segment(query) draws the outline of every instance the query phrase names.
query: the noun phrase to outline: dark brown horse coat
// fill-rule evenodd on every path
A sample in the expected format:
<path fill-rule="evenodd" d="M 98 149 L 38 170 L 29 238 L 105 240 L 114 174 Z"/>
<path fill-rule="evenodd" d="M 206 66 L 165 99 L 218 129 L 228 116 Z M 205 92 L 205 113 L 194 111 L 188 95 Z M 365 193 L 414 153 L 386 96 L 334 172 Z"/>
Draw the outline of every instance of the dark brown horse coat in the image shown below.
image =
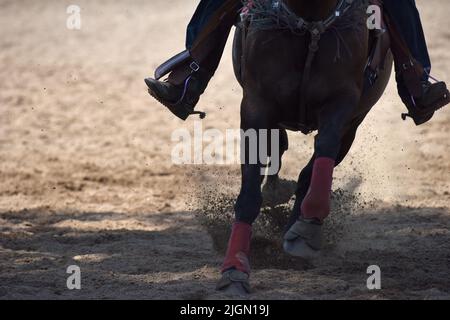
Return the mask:
<path fill-rule="evenodd" d="M 276 28 L 259 28 L 257 20 L 250 20 L 243 29 L 238 29 L 234 46 L 234 63 L 237 76 L 243 88 L 243 98 L 241 106 L 241 127 L 244 131 L 261 129 L 276 130 L 299 121 L 302 110 L 306 115 L 305 122 L 297 125 L 317 130 L 313 155 L 309 163 L 300 173 L 293 211 L 286 230 L 285 244 L 289 239 L 295 246 L 297 235 L 301 239 L 302 230 L 316 238 L 314 234 L 320 233 L 320 224 L 298 226 L 301 217 L 320 222 L 328 216 L 333 168 L 343 160 L 354 141 L 357 129 L 369 111 L 382 95 L 390 77 L 392 58 L 386 59 L 376 82 L 370 86 L 365 85 L 365 71 L 369 54 L 369 31 L 366 26 L 366 6 L 355 6 L 323 32 L 318 44 L 319 48 L 310 63 L 311 72 L 306 82 L 304 78 L 313 32 L 298 32 Z M 244 273 L 250 273 L 248 258 L 251 226 L 260 212 L 262 200 L 261 187 L 263 161 L 255 164 L 245 162 L 242 166 L 242 187 L 235 206 L 235 222 L 223 268 L 224 276 L 220 283 L 233 283 L 225 271 L 235 269 Z M 322 20 L 334 13 L 337 0 L 328 0 L 319 2 L 286 0 L 289 9 L 297 15 L 313 21 Z M 286 135 L 281 135 L 280 145 L 267 148 L 280 148 L 283 153 L 287 147 Z M 249 160 L 250 141 L 245 141 L 244 156 Z M 321 248 L 318 241 L 310 241 L 307 245 L 315 250 Z"/>

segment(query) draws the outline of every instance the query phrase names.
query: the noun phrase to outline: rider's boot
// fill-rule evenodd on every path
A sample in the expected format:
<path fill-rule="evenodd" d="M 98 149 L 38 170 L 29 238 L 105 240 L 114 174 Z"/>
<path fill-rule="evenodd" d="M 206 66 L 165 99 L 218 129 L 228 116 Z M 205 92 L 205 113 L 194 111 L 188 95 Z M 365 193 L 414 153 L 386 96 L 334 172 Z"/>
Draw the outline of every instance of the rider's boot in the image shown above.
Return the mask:
<path fill-rule="evenodd" d="M 398 90 L 403 102 L 406 106 L 409 112 L 402 114 L 402 119 L 406 120 L 407 117 L 411 117 L 416 125 L 418 126 L 427 122 L 431 119 L 436 111 L 450 103 L 450 93 L 445 83 L 441 81 L 433 83 L 425 79 L 421 84 L 421 91 L 419 95 L 415 96 L 411 95 L 404 85 L 402 81 L 398 81 Z"/>
<path fill-rule="evenodd" d="M 175 84 L 170 82 L 170 79 L 166 81 L 161 81 L 151 78 L 144 79 L 147 85 L 149 94 L 152 96 L 165 106 L 175 115 L 180 119 L 185 120 L 192 114 L 199 114 L 201 118 L 204 118 L 205 113 L 193 110 L 204 92 L 211 77 L 209 73 L 200 69 L 189 75 L 181 84 Z"/>

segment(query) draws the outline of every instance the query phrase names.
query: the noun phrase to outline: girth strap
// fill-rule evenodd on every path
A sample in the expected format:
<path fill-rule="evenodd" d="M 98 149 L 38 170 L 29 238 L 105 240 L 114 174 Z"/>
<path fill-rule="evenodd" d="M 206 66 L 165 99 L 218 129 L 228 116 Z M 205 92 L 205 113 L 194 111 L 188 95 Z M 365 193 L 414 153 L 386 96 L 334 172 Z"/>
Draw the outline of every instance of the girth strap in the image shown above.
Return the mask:
<path fill-rule="evenodd" d="M 306 105 L 308 85 L 310 78 L 312 63 L 316 54 L 319 49 L 319 42 L 321 38 L 321 34 L 324 32 L 319 28 L 324 26 L 319 24 L 318 27 L 314 27 L 314 29 L 310 32 L 311 36 L 311 40 L 308 49 L 308 54 L 307 56 L 303 74 L 300 93 L 300 99 L 299 112 L 300 116 L 299 119 L 300 127 L 300 131 L 305 134 L 309 134 L 312 130 L 306 126 L 307 120 L 307 109 Z"/>

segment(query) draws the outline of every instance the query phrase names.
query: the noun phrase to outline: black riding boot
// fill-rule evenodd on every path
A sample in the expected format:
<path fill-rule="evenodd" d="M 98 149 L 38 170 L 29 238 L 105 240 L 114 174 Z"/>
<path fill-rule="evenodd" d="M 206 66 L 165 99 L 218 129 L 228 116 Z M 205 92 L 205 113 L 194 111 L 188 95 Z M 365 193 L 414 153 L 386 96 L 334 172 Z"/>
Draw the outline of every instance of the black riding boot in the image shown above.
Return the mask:
<path fill-rule="evenodd" d="M 401 114 L 404 121 L 407 117 L 411 117 L 416 125 L 418 126 L 427 122 L 431 119 L 436 111 L 450 103 L 450 93 L 444 82 L 440 82 L 432 83 L 428 81 L 422 81 L 422 91 L 420 96 L 414 97 L 412 96 L 402 80 L 397 77 L 398 91 L 401 98 L 408 110 L 408 113 Z"/>
<path fill-rule="evenodd" d="M 200 69 L 189 75 L 180 85 L 173 84 L 169 81 L 161 81 L 151 78 L 144 79 L 147 85 L 149 94 L 152 96 L 165 106 L 175 115 L 180 119 L 185 120 L 192 114 L 199 114 L 200 118 L 204 118 L 206 114 L 200 111 L 194 111 L 194 109 L 205 90 L 211 77 L 210 73 L 209 73 Z"/>

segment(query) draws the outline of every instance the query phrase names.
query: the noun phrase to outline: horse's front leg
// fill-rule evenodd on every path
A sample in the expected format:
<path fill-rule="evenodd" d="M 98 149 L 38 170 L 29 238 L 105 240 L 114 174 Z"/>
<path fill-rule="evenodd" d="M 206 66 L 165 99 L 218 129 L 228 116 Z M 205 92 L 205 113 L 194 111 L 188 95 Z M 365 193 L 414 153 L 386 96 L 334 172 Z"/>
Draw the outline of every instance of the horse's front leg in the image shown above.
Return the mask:
<path fill-rule="evenodd" d="M 344 129 L 350 118 L 358 103 L 358 99 L 356 95 L 352 98 L 339 99 L 324 106 L 320 111 L 318 115 L 319 129 L 315 141 L 315 150 L 314 155 L 307 167 L 303 171 L 299 180 L 299 190 L 303 191 L 302 197 L 297 199 L 294 210 L 299 210 L 300 215 L 298 219 L 289 229 L 285 235 L 284 248 L 286 252 L 292 255 L 308 258 L 316 256 L 322 245 L 322 224 L 324 220 L 330 213 L 330 199 L 334 167 L 341 161 L 340 156 Z M 306 194 L 303 192 L 307 190 Z"/>
<path fill-rule="evenodd" d="M 264 175 L 264 165 L 267 160 L 267 155 L 262 154 L 260 140 L 263 144 L 268 142 L 261 134 L 261 130 L 267 130 L 268 126 L 268 118 L 263 104 L 251 104 L 259 106 L 256 108 L 251 108 L 247 99 L 244 98 L 241 109 L 241 173 L 242 177 L 241 190 L 235 205 L 235 220 L 232 226 L 232 230 L 226 254 L 222 268 L 222 278 L 219 282 L 217 288 L 220 290 L 225 290 L 232 293 L 240 293 L 249 292 L 248 278 L 250 273 L 250 265 L 249 261 L 252 226 L 260 212 L 262 202 L 261 185 L 261 180 Z M 267 154 L 271 151 L 267 149 Z"/>

